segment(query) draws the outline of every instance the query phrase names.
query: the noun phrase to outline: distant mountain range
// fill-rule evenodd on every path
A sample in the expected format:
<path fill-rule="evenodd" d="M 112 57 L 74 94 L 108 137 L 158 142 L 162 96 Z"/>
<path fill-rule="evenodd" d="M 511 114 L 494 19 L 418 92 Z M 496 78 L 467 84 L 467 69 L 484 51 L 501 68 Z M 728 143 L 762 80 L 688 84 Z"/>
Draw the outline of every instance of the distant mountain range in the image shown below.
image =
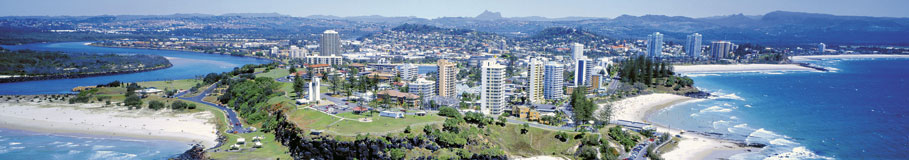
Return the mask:
<path fill-rule="evenodd" d="M 445 17 L 430 19 L 414 17 L 387 17 L 375 15 L 367 16 L 342 17 L 325 15 L 316 15 L 304 17 L 293 17 L 276 13 L 234 13 L 218 15 L 202 14 L 144 15 L 93 16 L 66 16 L 50 17 L 36 16 L 14 17 L 0 17 L 0 19 L 45 19 L 58 20 L 62 19 L 82 23 L 103 23 L 117 21 L 152 19 L 168 19 L 190 21 L 199 23 L 238 24 L 258 29 L 255 34 L 267 35 L 271 33 L 281 33 L 269 37 L 280 37 L 293 31 L 304 31 L 301 35 L 316 34 L 325 29 L 335 29 L 341 31 L 343 36 L 362 36 L 385 31 L 404 24 L 422 24 L 446 28 L 465 29 L 498 34 L 505 36 L 528 38 L 548 28 L 559 27 L 572 28 L 591 32 L 614 40 L 627 39 L 643 39 L 653 32 L 660 32 L 664 34 L 667 41 L 683 42 L 687 34 L 701 33 L 705 41 L 720 40 L 728 40 L 737 43 L 759 43 L 765 45 L 784 46 L 801 46 L 825 43 L 832 45 L 845 44 L 900 45 L 909 47 L 909 18 L 850 16 L 780 11 L 771 12 L 764 15 L 744 15 L 740 14 L 699 18 L 676 16 L 652 15 L 637 16 L 625 15 L 613 18 L 579 17 L 550 18 L 533 16 L 529 17 L 503 17 L 500 12 L 485 11 L 475 17 Z M 193 31 L 193 34 L 204 34 L 204 30 Z M 222 30 L 225 34 L 231 30 Z"/>
<path fill-rule="evenodd" d="M 372 16 L 350 17 L 317 17 L 322 18 L 387 24 L 393 26 L 405 23 L 430 25 L 473 30 L 518 36 L 529 36 L 544 29 L 554 27 L 567 27 L 583 29 L 605 36 L 622 39 L 642 39 L 654 32 L 660 32 L 666 35 L 666 40 L 683 42 L 686 35 L 697 32 L 703 34 L 705 40 L 728 40 L 738 43 L 759 43 L 771 45 L 808 45 L 817 43 L 840 44 L 874 44 L 909 45 L 909 26 L 909 18 L 872 17 L 858 16 L 843 16 L 824 14 L 780 11 L 771 12 L 764 15 L 744 15 L 740 14 L 699 18 L 676 16 L 652 15 L 637 16 L 625 15 L 613 18 L 574 17 L 556 18 L 534 17 L 503 17 L 497 12 L 486 11 L 475 17 L 446 17 L 431 19 L 412 17 L 394 17 Z"/>

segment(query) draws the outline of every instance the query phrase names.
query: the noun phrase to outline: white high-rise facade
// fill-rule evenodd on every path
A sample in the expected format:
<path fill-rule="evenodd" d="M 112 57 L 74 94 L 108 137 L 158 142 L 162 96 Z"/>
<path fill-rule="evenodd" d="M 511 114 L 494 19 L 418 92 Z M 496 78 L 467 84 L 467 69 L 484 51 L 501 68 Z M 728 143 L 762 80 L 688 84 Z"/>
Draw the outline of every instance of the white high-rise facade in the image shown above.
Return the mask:
<path fill-rule="evenodd" d="M 435 82 L 420 78 L 421 79 L 418 79 L 413 82 L 408 83 L 408 92 L 411 93 L 418 95 L 422 97 L 425 97 L 434 95 L 435 91 Z"/>
<path fill-rule="evenodd" d="M 702 53 L 702 35 L 698 33 L 694 33 L 692 34 L 687 36 L 687 42 L 686 40 L 685 50 L 688 56 L 694 58 L 700 57 Z"/>
<path fill-rule="evenodd" d="M 339 33 L 333 30 L 327 30 L 321 35 L 320 42 L 320 52 L 319 56 L 341 56 L 341 47 Z"/>
<path fill-rule="evenodd" d="M 563 88 L 563 73 L 565 70 L 565 65 L 552 61 L 546 64 L 544 68 L 544 78 L 543 82 L 544 86 L 543 90 L 544 99 L 550 100 L 561 99 L 564 91 Z"/>
<path fill-rule="evenodd" d="M 408 63 L 399 67 L 398 72 L 402 79 L 409 81 L 414 79 L 417 77 L 418 73 L 418 66 Z"/>
<path fill-rule="evenodd" d="M 541 103 L 545 102 L 544 95 L 544 77 L 545 75 L 544 70 L 545 60 L 540 58 L 532 58 L 529 65 L 528 69 L 528 94 L 527 96 L 531 103 Z"/>
<path fill-rule="evenodd" d="M 662 56 L 663 44 L 663 34 L 659 33 L 660 32 L 656 32 L 648 36 L 647 46 L 648 46 L 647 56 L 652 58 L 656 57 L 660 57 Z"/>
<path fill-rule="evenodd" d="M 498 64 L 495 58 L 483 61 L 481 68 L 481 112 L 488 115 L 499 115 L 504 111 L 505 105 L 505 82 L 505 66 Z"/>
<path fill-rule="evenodd" d="M 572 51 L 572 60 L 576 61 L 576 60 L 581 58 L 584 57 L 584 45 L 579 43 L 572 43 L 571 47 Z"/>

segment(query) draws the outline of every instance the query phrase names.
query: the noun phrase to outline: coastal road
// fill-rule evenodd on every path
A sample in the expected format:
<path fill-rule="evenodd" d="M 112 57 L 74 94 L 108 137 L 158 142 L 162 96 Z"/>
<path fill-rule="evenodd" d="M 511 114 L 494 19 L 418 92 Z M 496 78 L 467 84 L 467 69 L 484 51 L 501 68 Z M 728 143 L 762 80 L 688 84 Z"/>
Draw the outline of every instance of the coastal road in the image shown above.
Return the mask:
<path fill-rule="evenodd" d="M 526 122 L 526 121 L 517 120 L 510 118 L 506 118 L 509 123 L 512 123 L 520 125 L 527 124 L 532 127 L 540 128 L 544 129 L 560 131 L 574 131 L 574 128 L 572 127 L 563 127 L 546 125 L 535 123 Z"/>
<path fill-rule="evenodd" d="M 202 99 L 208 95 L 214 88 L 217 88 L 217 81 L 216 83 L 207 88 L 203 92 L 196 96 L 192 97 L 179 97 L 189 92 L 186 92 L 176 95 L 179 99 L 191 101 L 211 106 L 215 107 L 225 112 L 230 124 L 231 128 L 228 132 L 235 131 L 239 133 L 245 133 L 250 132 L 246 128 L 242 126 L 242 124 L 238 118 L 236 112 L 231 109 L 224 106 L 219 105 L 203 101 Z"/>

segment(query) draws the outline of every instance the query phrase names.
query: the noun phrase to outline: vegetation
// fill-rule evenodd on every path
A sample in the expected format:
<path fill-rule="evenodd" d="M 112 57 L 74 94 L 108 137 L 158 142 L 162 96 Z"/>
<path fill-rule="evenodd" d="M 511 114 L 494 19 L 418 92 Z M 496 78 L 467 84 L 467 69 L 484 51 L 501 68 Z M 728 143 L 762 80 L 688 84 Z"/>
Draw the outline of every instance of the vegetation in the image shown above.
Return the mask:
<path fill-rule="evenodd" d="M 616 127 L 609 128 L 608 133 L 609 136 L 613 139 L 617 141 L 623 146 L 624 146 L 626 151 L 630 149 L 637 143 L 638 139 L 638 137 L 634 135 L 629 134 L 622 130 L 623 129 L 619 126 L 614 126 Z"/>
<path fill-rule="evenodd" d="M 593 117 L 593 113 L 596 109 L 596 104 L 591 100 L 586 97 L 586 87 L 580 87 L 575 89 L 570 96 L 569 101 L 570 99 L 570 104 L 573 108 L 573 110 L 576 122 L 582 123 L 591 120 L 595 120 Z"/>
<path fill-rule="evenodd" d="M 272 128 L 276 122 L 268 120 L 269 118 L 269 111 L 273 111 L 279 109 L 277 106 L 273 106 L 267 103 L 269 99 L 284 93 L 282 92 L 277 92 L 279 85 L 272 78 L 264 77 L 261 77 L 250 80 L 251 79 L 241 79 L 229 82 L 229 87 L 224 95 L 219 97 L 219 101 L 222 103 L 232 107 L 247 123 L 252 124 L 263 123 L 262 127 L 267 130 Z"/>
<path fill-rule="evenodd" d="M 37 79 L 58 78 L 77 76 L 84 76 L 102 74 L 107 74 L 125 72 L 131 72 L 169 67 L 173 65 L 168 60 L 161 56 L 136 54 L 137 55 L 97 54 L 48 52 L 25 50 L 12 51 L 0 49 L 0 57 L 5 57 L 0 60 L 0 75 L 22 75 L 28 77 L 8 78 L 0 79 L 0 82 L 7 81 L 17 81 Z"/>

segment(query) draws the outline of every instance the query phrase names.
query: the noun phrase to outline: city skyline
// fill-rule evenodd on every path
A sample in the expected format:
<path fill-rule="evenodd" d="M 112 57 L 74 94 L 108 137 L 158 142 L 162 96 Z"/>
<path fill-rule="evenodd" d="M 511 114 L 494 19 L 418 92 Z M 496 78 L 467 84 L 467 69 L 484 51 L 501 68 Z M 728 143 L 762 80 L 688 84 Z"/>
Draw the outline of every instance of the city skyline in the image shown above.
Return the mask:
<path fill-rule="evenodd" d="M 659 15 L 697 17 L 709 17 L 735 14 L 760 15 L 774 11 L 787 11 L 856 16 L 895 17 L 909 17 L 909 11 L 900 8 L 909 5 L 909 1 L 878 0 L 874 2 L 860 1 L 838 1 L 834 2 L 817 0 L 797 1 L 774 0 L 768 1 L 725 1 L 721 0 L 685 1 L 658 0 L 652 1 L 590 1 L 584 0 L 567 2 L 545 1 L 536 1 L 529 3 L 522 1 L 508 0 L 488 2 L 484 1 L 434 1 L 430 2 L 409 0 L 377 1 L 346 0 L 342 1 L 293 1 L 271 0 L 251 2 L 241 1 L 218 1 L 212 0 L 178 1 L 169 0 L 159 1 L 125 1 L 99 0 L 79 1 L 38 0 L 34 1 L 0 1 L 0 16 L 86 16 L 109 15 L 161 15 L 198 13 L 203 14 L 252 13 L 276 13 L 299 17 L 318 15 L 328 15 L 345 17 L 378 15 L 389 17 L 411 17 L 429 18 L 452 17 L 472 17 L 484 11 L 501 12 L 503 17 L 519 17 L 538 16 L 550 18 L 575 17 L 587 17 L 612 18 L 623 15 Z M 544 9 L 548 12 L 538 12 Z"/>

